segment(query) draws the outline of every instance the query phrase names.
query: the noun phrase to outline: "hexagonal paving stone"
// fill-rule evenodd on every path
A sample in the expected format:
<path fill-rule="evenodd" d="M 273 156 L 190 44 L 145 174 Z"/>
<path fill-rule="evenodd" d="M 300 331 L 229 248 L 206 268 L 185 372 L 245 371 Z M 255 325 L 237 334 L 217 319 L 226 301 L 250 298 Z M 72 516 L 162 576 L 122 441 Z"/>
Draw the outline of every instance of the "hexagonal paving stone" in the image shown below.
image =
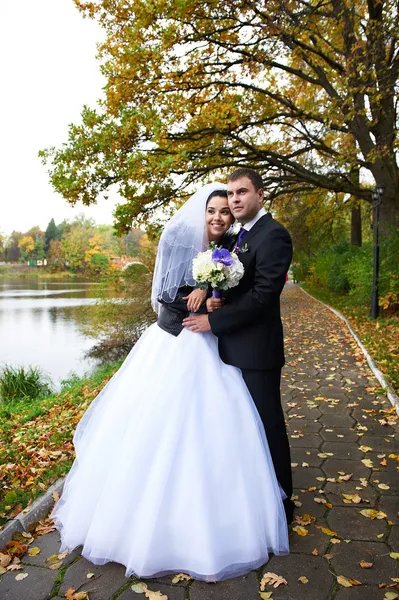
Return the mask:
<path fill-rule="evenodd" d="M 318 503 L 314 501 L 315 496 L 320 496 L 315 492 L 303 491 L 295 488 L 292 495 L 297 496 L 298 501 L 301 502 L 301 506 L 295 508 L 295 514 L 297 515 L 310 514 L 318 518 L 323 517 L 327 510 L 324 504 Z M 320 486 L 321 484 L 319 481 L 318 483 Z"/>
<path fill-rule="evenodd" d="M 370 480 L 374 486 L 378 489 L 378 484 L 380 483 L 389 486 L 389 490 L 385 492 L 389 495 L 395 494 L 399 494 L 399 474 L 394 474 L 388 471 L 381 471 L 373 472 Z M 384 489 L 379 489 L 379 493 L 384 493 Z"/>
<path fill-rule="evenodd" d="M 385 437 L 377 436 L 371 436 L 366 433 L 361 440 L 361 444 L 371 447 L 375 451 L 379 453 L 385 453 L 388 455 L 391 453 L 399 453 L 399 444 L 393 439 L 386 436 Z"/>
<path fill-rule="evenodd" d="M 393 526 L 390 531 L 389 536 L 387 541 L 389 545 L 392 550 L 398 552 L 399 550 L 399 526 Z"/>
<path fill-rule="evenodd" d="M 320 485 L 316 478 L 325 476 L 320 468 L 312 467 L 302 467 L 300 462 L 299 466 L 293 469 L 293 483 L 295 488 L 308 488 L 312 486 L 316 486 Z"/>
<path fill-rule="evenodd" d="M 344 459 L 353 459 L 357 460 L 363 458 L 363 456 L 357 444 L 352 443 L 348 442 L 323 442 L 321 448 L 321 452 L 326 453 L 332 453 L 335 458 Z"/>
<path fill-rule="evenodd" d="M 259 600 L 259 593 L 258 595 L 259 585 L 258 580 L 255 572 L 252 572 L 245 576 L 233 579 L 223 581 L 212 584 L 195 581 L 190 588 L 190 600 Z"/>
<path fill-rule="evenodd" d="M 351 481 L 339 483 L 325 482 L 324 491 L 329 501 L 335 506 L 358 506 L 360 509 L 374 507 L 378 495 L 375 489 L 371 486 L 364 487 L 359 485 L 358 481 L 349 480 Z M 365 501 L 356 505 L 353 503 L 348 503 L 344 502 L 343 494 L 357 494 Z"/>
<path fill-rule="evenodd" d="M 335 572 L 348 578 L 354 578 L 366 585 L 373 585 L 378 583 L 387 582 L 393 577 L 396 577 L 397 567 L 394 560 L 389 557 L 390 550 L 385 543 L 367 542 L 366 541 L 358 542 L 354 541 L 348 544 L 345 543 L 337 544 L 332 551 L 334 557 L 330 560 Z M 373 563 L 373 568 L 365 569 L 360 566 L 361 560 Z"/>
<path fill-rule="evenodd" d="M 288 422 L 292 419 L 297 418 L 301 420 L 301 418 L 311 420 L 316 420 L 321 416 L 321 412 L 316 408 L 310 408 L 305 405 L 298 403 L 300 405 L 290 408 L 288 415 Z"/>
<path fill-rule="evenodd" d="M 319 448 L 323 440 L 318 433 L 307 434 L 306 436 L 297 438 L 291 436 L 296 435 L 289 432 L 289 442 L 291 446 L 299 447 L 312 448 Z"/>
<path fill-rule="evenodd" d="M 360 438 L 357 432 L 347 428 L 322 426 L 322 428 L 320 431 L 320 435 L 323 439 L 325 441 L 339 442 L 346 443 L 351 442 L 355 442 Z"/>
<path fill-rule="evenodd" d="M 335 580 L 333 576 L 329 571 L 329 567 L 327 561 L 321 557 L 311 556 L 304 556 L 297 554 L 290 554 L 289 556 L 283 557 L 273 557 L 266 566 L 263 572 L 273 572 L 287 579 L 288 585 L 282 585 L 275 589 L 270 586 L 266 586 L 266 591 L 273 591 L 272 600 L 329 600 Z M 305 575 L 309 581 L 305 584 L 301 583 L 298 578 Z"/>
<path fill-rule="evenodd" d="M 359 586 L 348 588 L 340 587 L 334 597 L 334 600 L 383 600 L 385 596 L 385 591 L 382 589 L 378 589 L 377 585 L 372 586 Z"/>
<path fill-rule="evenodd" d="M 392 496 L 388 495 L 385 495 L 380 498 L 378 505 L 378 509 L 386 513 L 389 520 L 395 524 L 399 525 L 399 497 L 396 495 Z"/>
<path fill-rule="evenodd" d="M 303 419 L 292 419 L 287 422 L 288 431 L 291 433 L 294 433 L 294 431 L 301 431 L 305 434 L 313 433 L 317 433 L 321 430 L 322 426 L 321 422 Z"/>
<path fill-rule="evenodd" d="M 324 414 L 319 418 L 325 428 L 341 427 L 348 428 L 355 426 L 355 421 L 350 415 L 342 414 L 330 414 L 326 415 Z"/>
<path fill-rule="evenodd" d="M 347 406 L 350 401 L 346 399 L 342 399 L 337 403 L 333 403 L 319 402 L 319 408 L 320 412 L 327 415 L 332 414 L 350 414 L 351 408 Z"/>
<path fill-rule="evenodd" d="M 57 530 L 48 534 L 36 538 L 30 547 L 36 547 L 40 549 L 40 553 L 35 556 L 29 556 L 29 554 L 25 554 L 21 560 L 23 564 L 29 564 L 47 567 L 49 567 L 45 560 L 51 555 L 60 553 L 60 534 Z M 64 567 L 72 562 L 80 553 L 81 548 L 79 547 L 66 556 L 62 561 L 62 566 Z"/>
<path fill-rule="evenodd" d="M 371 469 L 365 466 L 360 461 L 360 457 L 358 461 L 350 460 L 342 460 L 334 457 L 326 459 L 326 460 L 322 466 L 322 470 L 327 477 L 332 477 L 336 478 L 339 476 L 339 472 L 343 472 L 347 474 L 352 473 L 353 475 L 352 479 L 358 480 L 361 478 L 368 478 L 371 473 Z"/>
<path fill-rule="evenodd" d="M 291 461 L 294 463 L 302 464 L 302 462 L 306 462 L 312 467 L 319 467 L 322 463 L 324 459 L 318 456 L 320 450 L 316 449 L 311 449 L 296 447 L 291 447 Z"/>
<path fill-rule="evenodd" d="M 331 529 L 337 532 L 341 538 L 352 540 L 379 541 L 378 535 L 387 533 L 387 524 L 385 519 L 376 519 L 372 520 L 361 515 L 359 511 L 364 509 L 359 506 L 353 507 L 348 505 L 348 507 L 344 508 L 335 507 L 331 509 L 326 517 Z"/>
<path fill-rule="evenodd" d="M 318 519 L 316 523 L 303 526 L 307 529 L 308 533 L 306 536 L 301 536 L 296 532 L 292 528 L 298 524 L 293 522 L 291 529 L 289 540 L 290 542 L 290 553 L 311 554 L 316 549 L 321 557 L 325 553 L 330 542 L 329 536 L 323 533 L 316 525 L 327 527 L 329 526 L 322 520 Z M 303 510 L 301 514 L 304 514 Z"/>
<path fill-rule="evenodd" d="M 1 600 L 46 600 L 50 595 L 55 583 L 58 573 L 54 570 L 44 569 L 40 567 L 30 566 L 24 566 L 23 570 L 15 572 L 8 572 L 1 576 L 0 581 L 0 596 Z M 25 579 L 18 581 L 14 578 L 19 574 L 24 573 L 29 573 Z"/>
<path fill-rule="evenodd" d="M 125 572 L 126 568 L 120 564 L 114 563 L 108 563 L 102 566 L 95 565 L 83 558 L 81 558 L 67 569 L 59 591 L 59 595 L 64 595 L 67 589 L 71 587 L 75 589 L 79 588 L 79 591 L 90 591 L 90 600 L 106 600 L 118 591 L 128 580 L 125 576 Z M 95 577 L 87 580 L 87 573 L 94 573 Z"/>
<path fill-rule="evenodd" d="M 185 600 L 185 589 L 176 585 L 170 585 L 160 584 L 156 582 L 143 580 L 144 583 L 148 586 L 148 590 L 155 592 L 159 591 L 170 600 Z M 142 598 L 144 600 L 144 595 L 138 594 L 132 590 L 133 581 L 122 594 L 118 596 L 118 600 L 138 600 Z"/>

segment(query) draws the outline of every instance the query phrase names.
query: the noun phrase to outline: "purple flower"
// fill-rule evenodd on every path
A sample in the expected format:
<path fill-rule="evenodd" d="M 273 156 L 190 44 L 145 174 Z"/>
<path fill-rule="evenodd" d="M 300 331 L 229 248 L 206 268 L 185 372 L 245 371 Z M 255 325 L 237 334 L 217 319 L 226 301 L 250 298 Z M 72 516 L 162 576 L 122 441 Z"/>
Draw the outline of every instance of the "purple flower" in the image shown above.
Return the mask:
<path fill-rule="evenodd" d="M 231 257 L 230 252 L 226 249 L 215 249 L 212 253 L 211 257 L 213 262 L 217 262 L 221 263 L 226 266 L 230 266 L 234 263 L 234 259 Z"/>

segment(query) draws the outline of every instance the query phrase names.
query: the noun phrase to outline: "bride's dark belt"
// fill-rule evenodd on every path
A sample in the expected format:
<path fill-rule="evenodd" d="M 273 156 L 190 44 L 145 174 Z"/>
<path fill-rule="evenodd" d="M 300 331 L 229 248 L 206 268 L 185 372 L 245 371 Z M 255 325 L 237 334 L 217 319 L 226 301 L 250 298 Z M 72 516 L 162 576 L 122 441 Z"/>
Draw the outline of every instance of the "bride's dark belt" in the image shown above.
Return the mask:
<path fill-rule="evenodd" d="M 183 319 L 187 317 L 190 313 L 187 309 L 187 301 L 182 298 L 188 295 L 192 289 L 187 289 L 178 294 L 173 302 L 168 302 L 160 301 L 162 305 L 159 314 L 157 323 L 160 328 L 176 337 L 180 334 L 183 329 Z M 206 308 L 204 303 L 196 314 L 206 313 Z"/>

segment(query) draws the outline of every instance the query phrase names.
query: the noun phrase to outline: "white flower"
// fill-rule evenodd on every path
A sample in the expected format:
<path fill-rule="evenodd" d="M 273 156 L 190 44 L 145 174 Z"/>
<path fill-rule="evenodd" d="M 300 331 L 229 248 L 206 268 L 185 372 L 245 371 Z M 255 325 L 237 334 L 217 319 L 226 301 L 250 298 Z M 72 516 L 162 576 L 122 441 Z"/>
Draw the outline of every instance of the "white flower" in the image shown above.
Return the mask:
<path fill-rule="evenodd" d="M 238 235 L 241 229 L 242 225 L 237 221 L 230 226 L 230 227 L 227 233 L 229 233 L 232 235 Z"/>
<path fill-rule="evenodd" d="M 193 276 L 196 282 L 210 285 L 213 289 L 226 290 L 231 288 L 237 286 L 244 273 L 244 267 L 234 252 L 230 253 L 230 257 L 234 259 L 231 265 L 225 265 L 220 262 L 214 262 L 212 259 L 213 248 L 197 255 L 193 260 Z"/>

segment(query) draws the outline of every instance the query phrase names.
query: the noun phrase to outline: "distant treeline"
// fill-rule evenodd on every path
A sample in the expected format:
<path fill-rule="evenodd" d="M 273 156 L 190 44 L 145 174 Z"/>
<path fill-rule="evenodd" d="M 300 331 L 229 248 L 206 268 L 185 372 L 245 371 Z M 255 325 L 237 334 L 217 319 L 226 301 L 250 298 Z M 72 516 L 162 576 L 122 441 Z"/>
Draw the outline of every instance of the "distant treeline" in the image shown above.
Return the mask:
<path fill-rule="evenodd" d="M 58 226 L 52 218 L 44 232 L 37 225 L 25 232 L 13 231 L 8 237 L 0 232 L 0 261 L 25 263 L 33 265 L 40 261 L 45 261 L 47 268 L 53 271 L 63 271 L 101 273 L 107 270 L 111 261 L 123 256 L 133 257 L 138 255 L 140 247 L 146 238 L 144 231 L 136 229 L 121 237 L 117 237 L 113 225 L 96 225 L 93 220 L 87 218 L 83 215 L 79 215 L 72 221 L 63 220 Z"/>

